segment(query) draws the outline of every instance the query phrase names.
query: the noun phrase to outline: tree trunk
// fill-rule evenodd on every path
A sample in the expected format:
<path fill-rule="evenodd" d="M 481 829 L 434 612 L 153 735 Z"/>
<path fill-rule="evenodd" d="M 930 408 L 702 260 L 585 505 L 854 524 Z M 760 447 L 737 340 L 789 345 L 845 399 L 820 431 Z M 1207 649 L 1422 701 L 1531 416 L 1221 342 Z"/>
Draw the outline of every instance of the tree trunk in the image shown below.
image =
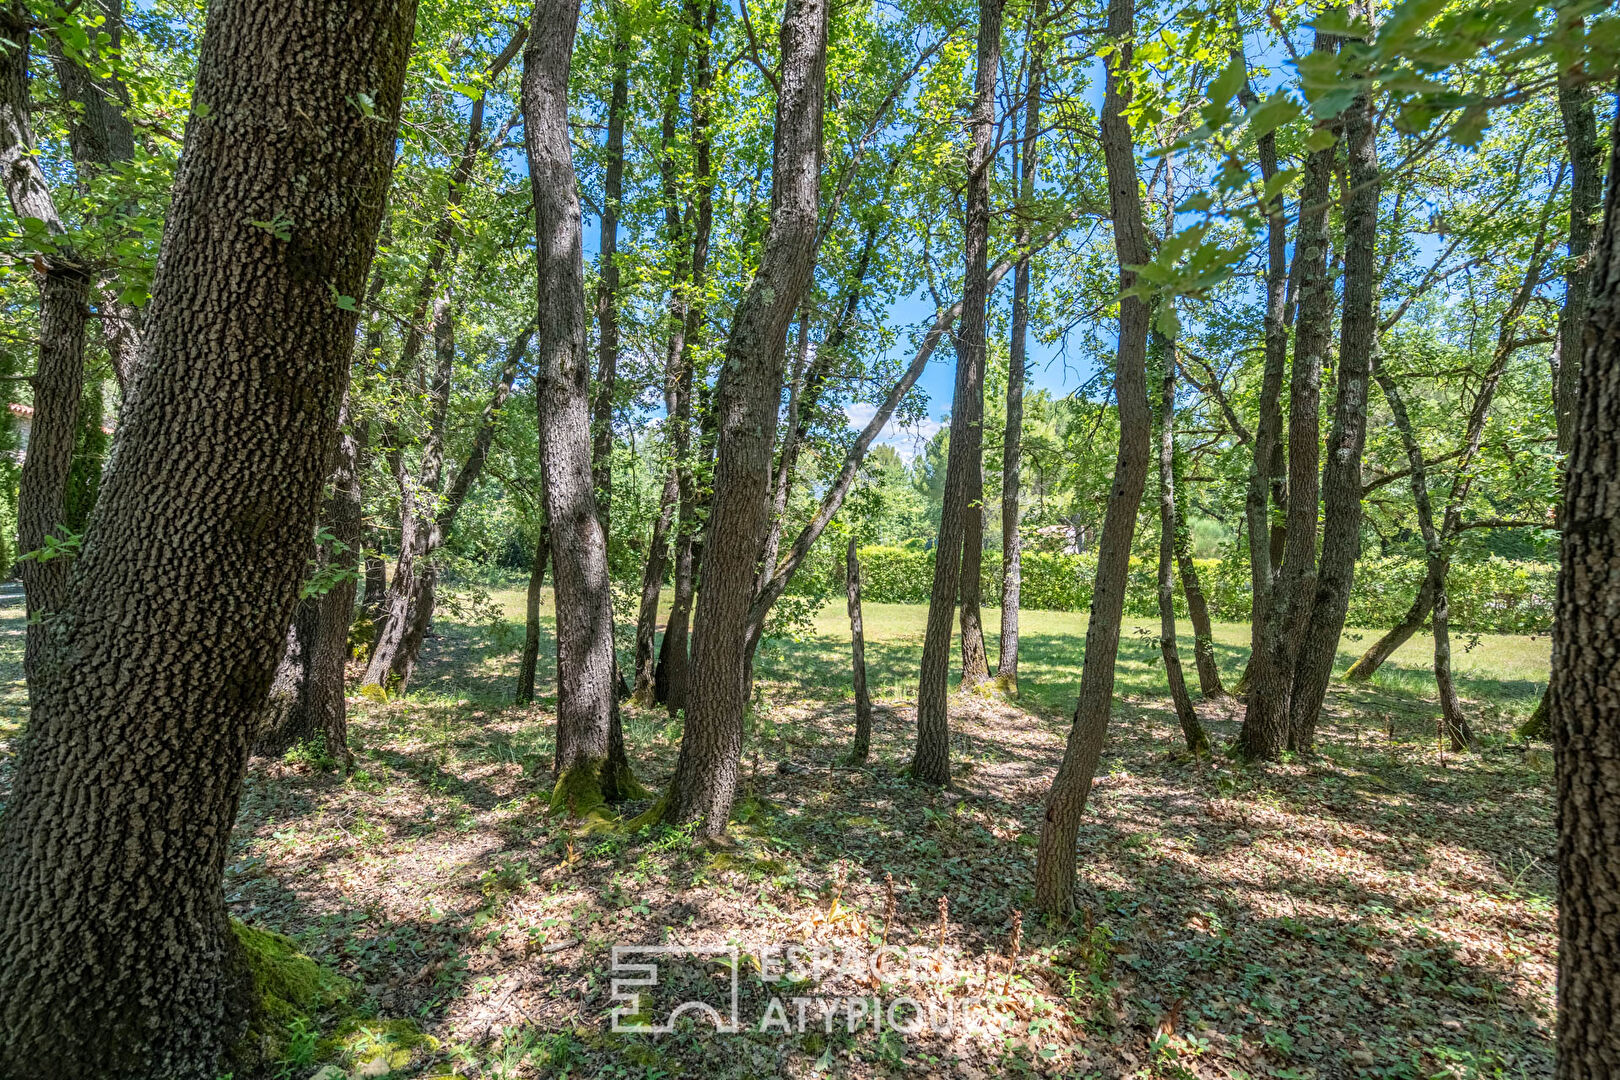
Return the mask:
<path fill-rule="evenodd" d="M 1557 760 L 1559 957 L 1556 1080 L 1612 1080 L 1620 1066 L 1620 890 L 1620 674 L 1620 638 L 1615 631 L 1615 611 L 1620 608 L 1620 518 L 1614 512 L 1620 501 L 1620 122 L 1613 127 L 1605 222 L 1597 248 L 1577 402 L 1578 416 L 1564 489 L 1564 533 L 1553 640 L 1550 722 Z"/>
<path fill-rule="evenodd" d="M 367 548 L 364 557 L 364 593 L 362 607 L 363 616 L 372 624 L 372 645 L 384 615 L 383 604 L 387 592 L 386 563 L 378 549 L 373 546 Z"/>
<path fill-rule="evenodd" d="M 969 126 L 970 140 L 964 227 L 965 275 L 956 342 L 957 368 L 952 404 L 946 476 L 917 696 L 917 743 L 909 771 L 915 780 L 938 785 L 950 783 L 947 679 L 952 631 L 958 600 L 962 600 L 962 685 L 967 688 L 988 677 L 978 610 L 978 573 L 982 544 L 982 425 L 988 289 L 987 256 L 990 170 L 993 164 L 994 91 L 999 64 L 1002 0 L 980 0 L 974 103 Z M 976 550 L 967 556 L 965 539 L 972 532 Z M 978 528 L 970 528 L 969 515 L 974 515 Z"/>
<path fill-rule="evenodd" d="M 521 705 L 531 704 L 534 699 L 540 639 L 540 614 L 543 583 L 550 545 L 549 527 L 542 525 L 532 562 L 526 598 L 526 625 L 525 640 L 520 661 L 515 703 Z"/>
<path fill-rule="evenodd" d="M 846 552 L 846 577 L 847 609 L 851 627 L 853 685 L 855 700 L 855 724 L 854 741 L 846 763 L 854 765 L 863 764 L 869 756 L 872 714 L 866 674 L 864 633 L 861 600 L 861 573 L 856 535 L 852 529 Z"/>
<path fill-rule="evenodd" d="M 1298 639 L 1309 619 L 1315 579 L 1315 550 L 1319 489 L 1319 402 L 1322 365 L 1332 327 L 1334 300 L 1333 283 L 1328 274 L 1329 218 L 1334 146 L 1307 155 L 1299 205 L 1295 265 L 1300 299 L 1290 382 L 1288 437 L 1288 492 L 1285 552 L 1270 585 L 1259 647 L 1253 652 L 1245 674 L 1248 707 L 1234 750 L 1248 760 L 1273 760 L 1282 754 L 1288 742 L 1289 701 Z M 1331 52 L 1336 47 L 1334 38 L 1318 33 L 1314 51 Z"/>
<path fill-rule="evenodd" d="M 1228 696 L 1222 682 L 1214 651 L 1212 622 L 1206 597 L 1203 591 L 1194 558 L 1191 533 L 1185 509 L 1184 486 L 1178 479 L 1175 491 L 1176 506 L 1175 557 L 1195 637 L 1194 654 L 1201 695 L 1206 700 L 1216 700 Z"/>
<path fill-rule="evenodd" d="M 118 430 L 114 458 L 74 571 L 71 597 L 49 630 L 47 677 L 40 680 L 0 834 L 0 1075 L 210 1080 L 234 1067 L 221 1056 L 240 1036 L 253 991 L 225 907 L 221 883 L 250 745 L 284 641 L 317 518 L 328 452 L 354 346 L 357 315 L 332 303 L 332 291 L 353 296 L 363 289 L 385 199 L 415 5 L 407 0 L 291 1 L 277 5 L 215 4 L 201 47 L 194 101 L 152 293 L 140 394 Z M 279 215 L 294 223 L 286 241 L 250 223 Z M 375 101 L 375 118 L 352 107 L 359 94 Z M 207 542 L 175 543 L 196 531 L 207 522 Z"/>
<path fill-rule="evenodd" d="M 1343 209 L 1345 244 L 1341 328 L 1337 367 L 1337 394 L 1322 481 L 1323 511 L 1322 546 L 1310 619 L 1297 656 L 1289 708 L 1289 747 L 1306 754 L 1314 750 L 1315 731 L 1345 622 L 1360 544 L 1363 453 L 1365 442 L 1370 374 L 1377 362 L 1378 313 L 1377 292 L 1377 234 L 1381 180 L 1377 155 L 1377 118 L 1365 88 L 1344 112 L 1348 183 Z M 1370 4 L 1360 14 L 1371 17 Z"/>
<path fill-rule="evenodd" d="M 960 685 L 965 690 L 989 680 L 980 606 L 984 519 L 983 448 L 984 382 L 987 357 L 988 241 L 990 214 L 990 173 L 993 166 L 996 133 L 995 94 L 1000 58 L 1003 0 L 980 0 L 974 108 L 969 122 L 970 152 L 968 167 L 964 229 L 965 264 L 963 306 L 956 344 L 959 365 L 973 369 L 967 395 L 953 402 L 953 409 L 967 410 L 961 444 L 953 437 L 950 449 L 952 459 L 961 453 L 965 489 L 961 512 L 961 561 L 956 599 L 960 606 L 962 671 Z"/>
<path fill-rule="evenodd" d="M 598 512 L 604 533 L 609 535 L 612 491 L 612 471 L 613 407 L 619 349 L 618 316 L 620 273 L 616 259 L 619 216 L 621 208 L 624 164 L 624 130 L 628 109 L 629 55 L 631 47 L 624 12 L 615 3 L 607 8 L 614 28 L 611 46 L 612 72 L 608 112 L 603 197 L 600 219 L 598 284 L 596 302 L 598 337 L 596 386 L 591 408 L 591 460 Z"/>
<path fill-rule="evenodd" d="M 747 621 L 768 522 L 774 420 L 782 384 L 786 331 L 812 275 L 817 230 L 828 15 L 828 0 L 789 0 L 782 19 L 774 150 L 771 219 L 757 270 L 738 306 L 716 394 L 719 433 L 712 502 L 702 568 L 703 589 L 697 598 L 691 672 L 681 749 L 662 817 L 669 824 L 696 823 L 701 835 L 716 836 L 725 830 L 735 792 L 746 701 Z"/>
<path fill-rule="evenodd" d="M 538 313 L 536 342 L 539 437 L 546 517 L 550 527 L 555 596 L 558 686 L 554 810 L 582 817 L 616 794 L 620 762 L 610 761 L 611 731 L 616 710 L 612 613 L 605 538 L 594 489 L 580 216 L 568 121 L 568 83 L 580 0 L 536 0 L 524 61 L 522 98 L 529 169 L 536 213 Z"/>
<path fill-rule="evenodd" d="M 1572 69 L 1558 71 L 1558 100 L 1567 156 L 1572 170 L 1567 241 L 1568 267 L 1565 276 L 1565 299 L 1559 316 L 1557 347 L 1558 366 L 1554 379 L 1554 404 L 1559 451 L 1567 457 L 1573 444 L 1583 341 L 1593 289 L 1593 246 L 1601 211 L 1603 179 L 1601 149 L 1597 135 L 1593 88 L 1589 86 L 1579 63 Z"/>
<path fill-rule="evenodd" d="M 1345 679 L 1350 682 L 1366 682 L 1396 650 L 1418 632 L 1429 618 L 1434 607 L 1435 583 L 1427 567 L 1417 595 L 1399 623 L 1384 634 L 1346 671 Z"/>
<path fill-rule="evenodd" d="M 1002 516 L 1002 583 L 996 683 L 1001 693 L 1017 695 L 1018 646 L 1021 593 L 1020 484 L 1021 444 L 1028 322 L 1028 301 L 1031 282 L 1031 256 L 1024 254 L 1015 269 L 1005 422 L 1003 437 Z M 1020 207 L 1015 241 L 1020 249 L 1028 248 L 1031 235 L 1030 221 L 1038 166 L 1041 103 L 1044 75 L 1044 40 L 1047 0 L 1035 0 L 1028 39 L 1029 63 L 1022 143 L 1018 158 Z"/>
<path fill-rule="evenodd" d="M 1036 870 L 1036 904 L 1051 914 L 1064 914 L 1072 907 L 1078 830 L 1104 740 L 1112 702 L 1121 621 L 1129 569 L 1131 540 L 1145 485 L 1150 455 L 1151 420 L 1147 397 L 1145 364 L 1150 312 L 1140 296 L 1121 295 L 1115 385 L 1120 425 L 1120 443 L 1100 543 L 1088 626 L 1080 692 L 1062 762 L 1046 802 Z M 1109 0 L 1106 34 L 1119 45 L 1107 59 L 1101 127 L 1121 294 L 1135 286 L 1135 267 L 1149 262 L 1131 128 L 1125 114 L 1130 102 L 1135 0 Z"/>
<path fill-rule="evenodd" d="M 71 561 L 70 553 L 58 554 L 47 548 L 48 542 L 62 538 L 65 503 L 83 389 L 83 362 L 89 281 L 76 253 L 66 244 L 65 231 L 36 154 L 28 80 L 30 16 L 24 4 L 12 2 L 0 7 L 0 34 L 13 43 L 0 56 L 0 177 L 16 220 L 39 219 L 56 243 L 33 260 L 40 273 L 39 341 L 35 374 L 32 380 L 34 414 L 18 492 L 18 574 L 24 586 L 27 615 L 24 666 L 31 687 L 35 683 L 47 622 L 66 603 Z"/>
<path fill-rule="evenodd" d="M 1190 751 L 1196 756 L 1208 755 L 1210 748 L 1208 738 L 1196 713 L 1187 689 L 1178 649 L 1174 608 L 1176 534 L 1174 411 L 1175 371 L 1170 344 L 1158 335 L 1154 335 L 1162 371 L 1159 418 L 1160 539 L 1158 573 L 1158 602 L 1161 626 L 1160 647 L 1174 710 Z"/>
<path fill-rule="evenodd" d="M 673 434 L 677 480 L 681 496 L 677 513 L 672 604 L 655 669 L 654 698 L 667 707 L 672 717 L 685 708 L 688 665 L 688 632 L 694 589 L 694 577 L 702 549 L 697 542 L 700 497 L 691 458 L 691 419 L 694 388 L 694 355 L 705 311 L 702 300 L 713 219 L 713 184 L 710 125 L 713 74 L 710 59 L 710 44 L 718 15 L 718 0 L 710 0 L 705 10 L 697 0 L 687 0 L 685 8 L 692 31 L 694 73 L 691 100 L 691 122 L 697 216 L 692 232 L 691 293 L 683 298 L 684 322 L 679 387 Z"/>

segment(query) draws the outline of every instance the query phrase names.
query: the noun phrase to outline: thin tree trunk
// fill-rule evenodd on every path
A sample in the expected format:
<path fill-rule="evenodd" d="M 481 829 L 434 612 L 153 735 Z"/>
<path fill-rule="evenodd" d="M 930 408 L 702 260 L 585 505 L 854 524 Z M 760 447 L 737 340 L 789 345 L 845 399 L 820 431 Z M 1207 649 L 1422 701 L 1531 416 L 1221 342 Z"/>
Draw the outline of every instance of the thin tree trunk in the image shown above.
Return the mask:
<path fill-rule="evenodd" d="M 1234 750 L 1248 760 L 1273 760 L 1287 747 L 1289 703 L 1298 637 L 1308 622 L 1315 581 L 1315 550 L 1319 489 L 1319 402 L 1322 365 L 1332 327 L 1334 299 L 1333 284 L 1328 274 L 1329 222 L 1334 146 L 1308 154 L 1300 196 L 1295 264 L 1300 299 L 1290 379 L 1286 545 L 1282 561 L 1272 578 L 1259 647 L 1253 652 L 1245 674 L 1248 707 Z M 1318 32 L 1314 48 L 1317 53 L 1334 51 L 1336 39 Z"/>
<path fill-rule="evenodd" d="M 1557 347 L 1558 366 L 1554 380 L 1554 406 L 1559 451 L 1567 456 L 1573 444 L 1583 342 L 1593 290 L 1593 252 L 1603 196 L 1603 165 L 1597 133 L 1593 88 L 1588 85 L 1581 64 L 1558 72 L 1558 99 L 1566 152 L 1572 170 L 1567 240 L 1568 268 L 1565 275 L 1565 299 L 1559 317 Z"/>
<path fill-rule="evenodd" d="M 1178 650 L 1174 607 L 1176 534 L 1174 409 L 1175 371 L 1170 344 L 1158 335 L 1153 335 L 1163 370 L 1159 408 L 1159 470 L 1160 535 L 1158 577 L 1158 602 L 1161 626 L 1160 647 L 1174 710 L 1190 751 L 1196 756 L 1208 755 L 1210 748 L 1208 738 L 1195 711 L 1186 684 Z"/>
<path fill-rule="evenodd" d="M 1377 236 L 1381 179 L 1377 154 L 1377 117 L 1364 87 L 1344 113 L 1348 184 L 1344 208 L 1343 306 L 1337 366 L 1337 396 L 1322 477 L 1323 515 L 1322 546 L 1310 619 L 1296 659 L 1289 709 L 1289 748 L 1306 754 L 1314 750 L 1315 731 L 1346 618 L 1360 544 L 1363 452 L 1365 443 L 1370 375 L 1377 362 L 1378 314 L 1377 291 Z M 1371 18 L 1370 4 L 1362 4 L 1361 15 Z"/>
<path fill-rule="evenodd" d="M 692 235 L 691 292 L 683 298 L 684 316 L 678 406 L 674 419 L 675 465 L 681 500 L 677 512 L 672 604 L 655 669 L 655 699 L 667 707 L 672 717 L 684 709 L 689 666 L 688 635 L 696 569 L 702 551 L 697 540 L 700 498 L 691 457 L 691 418 L 694 387 L 694 354 L 705 311 L 702 297 L 713 218 L 713 183 L 710 125 L 713 74 L 710 61 L 710 46 L 718 14 L 718 0 L 710 0 L 705 10 L 697 0 L 687 0 L 685 8 L 692 31 L 694 72 L 691 100 L 691 125 L 697 210 Z"/>
<path fill-rule="evenodd" d="M 662 817 L 669 824 L 695 823 L 701 835 L 714 836 L 724 832 L 735 793 L 746 697 L 747 621 L 768 522 L 774 420 L 782 384 L 786 331 L 812 275 L 817 231 L 828 18 L 828 0 L 789 0 L 782 18 L 770 222 L 757 270 L 738 306 L 716 395 L 719 433 L 712 502 L 702 568 L 703 587 L 697 598 L 691 674 L 681 748 Z"/>
<path fill-rule="evenodd" d="M 371 545 L 366 551 L 364 557 L 364 594 L 362 606 L 363 615 L 373 626 L 372 641 L 368 649 L 368 655 L 375 643 L 375 635 L 384 616 L 383 603 L 387 593 L 386 572 L 386 563 L 378 549 Z"/>
<path fill-rule="evenodd" d="M 199 55 L 194 101 L 152 292 L 140 393 L 119 427 L 113 461 L 74 569 L 72 593 L 46 643 L 49 675 L 34 687 L 28 731 L 0 829 L 0 1075 L 205 1080 L 261 1063 L 222 1060 L 244 1031 L 254 992 L 244 956 L 230 925 L 221 884 L 249 749 L 296 603 L 354 344 L 357 316 L 331 300 L 363 289 L 386 193 L 415 7 L 409 0 L 291 0 L 277 5 L 214 4 Z M 250 223 L 279 215 L 295 223 L 285 241 Z M 213 524 L 207 542 L 175 544 L 201 523 Z M 375 117 L 352 107 L 359 94 L 375 102 Z"/>
<path fill-rule="evenodd" d="M 1088 627 L 1080 693 L 1062 762 L 1046 803 L 1036 870 L 1036 905 L 1044 912 L 1063 915 L 1072 907 L 1078 830 L 1104 740 L 1111 707 L 1132 536 L 1145 485 L 1151 450 L 1151 419 L 1147 397 L 1145 365 L 1150 313 L 1140 296 L 1121 295 L 1115 381 L 1121 438 L 1100 543 Z M 1125 115 L 1131 99 L 1130 79 L 1135 25 L 1135 0 L 1109 0 L 1106 34 L 1119 45 L 1107 59 L 1101 127 L 1121 294 L 1127 293 L 1137 281 L 1133 267 L 1149 261 L 1131 127 Z"/>
<path fill-rule="evenodd" d="M 1400 622 L 1376 640 L 1346 672 L 1345 679 L 1350 682 L 1364 682 L 1369 680 L 1389 657 L 1421 629 L 1432 613 L 1435 596 L 1435 582 L 1426 563 L 1424 576 L 1420 583 L 1418 593 Z"/>
<path fill-rule="evenodd" d="M 36 154 L 28 80 L 30 17 L 24 4 L 12 2 L 0 7 L 0 34 L 13 43 L 0 54 L 0 177 L 16 220 L 38 219 L 58 244 L 33 260 L 40 272 L 39 344 L 32 386 L 34 414 L 18 492 L 18 574 L 24 586 L 27 615 L 24 666 L 30 685 L 35 683 L 47 622 L 66 603 L 71 558 L 45 550 L 48 540 L 62 538 L 65 502 L 83 390 L 84 348 L 90 279 L 66 242 L 65 231 Z"/>
<path fill-rule="evenodd" d="M 542 525 L 532 561 L 526 599 L 526 629 L 518 676 L 515 703 L 521 705 L 531 704 L 534 700 L 540 639 L 540 614 L 543 584 L 550 545 L 549 527 Z"/>
<path fill-rule="evenodd" d="M 568 119 L 568 83 L 580 0 L 537 0 L 525 49 L 522 97 L 528 162 L 536 213 L 538 324 L 536 339 L 539 436 L 546 519 L 550 526 L 556 604 L 557 686 L 556 784 L 551 809 L 584 816 L 617 795 L 620 762 L 610 760 L 615 702 L 613 628 L 605 536 L 594 491 L 580 217 Z"/>
<path fill-rule="evenodd" d="M 845 570 L 846 575 L 847 610 L 851 627 L 853 685 L 855 700 L 855 725 L 854 740 L 846 763 L 856 765 L 864 763 L 869 755 L 872 715 L 872 710 L 867 681 L 864 634 L 861 600 L 861 572 L 856 535 L 852 529 L 847 545 Z"/>
<path fill-rule="evenodd" d="M 1194 654 L 1201 695 L 1206 700 L 1217 700 L 1228 696 L 1222 682 L 1214 651 L 1212 623 L 1207 601 L 1194 560 L 1191 532 L 1185 508 L 1185 485 L 1179 481 L 1179 468 L 1175 491 L 1176 505 L 1175 558 L 1195 637 Z"/>
<path fill-rule="evenodd" d="M 988 677 L 979 622 L 977 573 L 981 556 L 979 549 L 966 557 L 965 533 L 982 536 L 982 422 L 988 288 L 987 255 L 990 171 L 992 162 L 994 92 L 999 64 L 1002 0 L 980 0 L 974 103 L 969 128 L 970 141 L 964 229 L 965 271 L 960 322 L 956 337 L 957 368 L 952 403 L 946 476 L 917 696 L 917 742 L 909 771 L 914 780 L 943 786 L 950 781 L 947 679 L 953 623 L 959 599 L 962 603 L 963 686 L 971 686 Z M 977 515 L 979 529 L 969 529 L 968 515 Z M 970 570 L 975 577 L 971 585 L 964 579 Z"/>
<path fill-rule="evenodd" d="M 1003 435 L 1002 517 L 1002 583 L 996 683 L 1002 693 L 1016 696 L 1021 592 L 1020 484 L 1022 424 L 1032 260 L 1026 253 L 1018 261 L 1014 278 L 1005 425 Z M 1047 0 L 1035 0 L 1028 39 L 1029 67 L 1024 108 L 1024 128 L 1019 158 L 1019 215 L 1015 242 L 1021 250 L 1028 247 L 1031 236 L 1030 222 L 1038 167 L 1041 102 L 1044 89 L 1044 40 Z"/>
<path fill-rule="evenodd" d="M 1556 1080 L 1612 1080 L 1620 1067 L 1620 887 L 1620 671 L 1620 637 L 1615 634 L 1615 611 L 1620 608 L 1620 520 L 1614 509 L 1620 502 L 1620 121 L 1613 126 L 1605 222 L 1595 253 L 1592 296 L 1585 332 L 1574 436 L 1564 487 L 1564 529 L 1553 644 L 1550 722 L 1557 761 L 1558 848 L 1558 995 Z"/>
<path fill-rule="evenodd" d="M 624 172 L 624 131 L 628 107 L 629 57 L 630 49 L 629 34 L 624 13 L 616 3 L 607 8 L 614 28 L 610 51 L 613 65 L 607 121 L 607 134 L 599 242 L 599 268 L 596 308 L 598 336 L 596 386 L 591 408 L 591 459 L 597 506 L 604 533 L 609 535 L 612 491 L 612 421 L 619 349 L 618 316 L 620 273 L 616 258 Z"/>

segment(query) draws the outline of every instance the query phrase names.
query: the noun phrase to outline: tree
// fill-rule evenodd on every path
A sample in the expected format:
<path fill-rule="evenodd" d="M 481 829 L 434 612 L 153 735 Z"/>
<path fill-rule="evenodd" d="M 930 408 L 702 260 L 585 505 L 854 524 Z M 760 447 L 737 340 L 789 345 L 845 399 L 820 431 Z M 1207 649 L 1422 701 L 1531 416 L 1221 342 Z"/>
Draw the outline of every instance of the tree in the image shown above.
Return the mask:
<path fill-rule="evenodd" d="M 735 794 L 747 693 L 748 615 L 767 529 L 774 420 L 782 385 L 786 331 L 812 275 L 817 231 L 828 16 L 827 0 L 787 0 L 780 31 L 780 72 L 774 76 L 777 96 L 770 223 L 756 271 L 736 311 L 715 396 L 718 436 L 714 484 L 696 611 L 682 745 L 662 816 L 669 825 L 695 823 L 703 836 L 723 833 Z"/>
<path fill-rule="evenodd" d="M 993 162 L 994 93 L 1000 56 L 1001 0 L 980 0 L 974 106 L 971 117 L 964 234 L 965 266 L 961 319 L 957 335 L 957 371 L 952 404 L 945 488 L 918 688 L 917 711 L 917 743 L 911 765 L 913 779 L 944 786 L 950 780 L 947 684 L 952 621 L 961 600 L 963 666 L 962 681 L 965 688 L 988 678 L 978 606 L 979 572 L 982 544 L 982 429 L 988 287 L 989 172 Z"/>
<path fill-rule="evenodd" d="M 580 0 L 537 0 L 523 57 L 522 103 L 531 187 L 535 201 L 538 316 L 535 337 L 539 436 L 545 515 L 550 531 L 556 616 L 557 666 L 557 732 L 553 810 L 584 816 L 629 785 L 628 765 L 613 737 L 616 715 L 612 614 L 606 544 L 593 483 L 582 242 L 579 206 L 568 123 L 568 84 Z"/>
<path fill-rule="evenodd" d="M 1149 262 L 1134 144 L 1126 112 L 1130 105 L 1135 13 L 1134 0 L 1109 0 L 1106 33 L 1116 46 L 1107 59 L 1101 129 L 1120 286 L 1118 341 L 1114 383 L 1119 415 L 1120 439 L 1098 554 L 1079 696 L 1062 762 L 1046 802 L 1036 869 L 1036 902 L 1042 911 L 1065 915 L 1072 904 L 1078 829 L 1101 750 L 1112 705 L 1115 668 L 1129 566 L 1131 539 L 1145 484 L 1150 453 L 1151 427 L 1145 372 L 1150 316 L 1146 302 L 1132 291 L 1138 275 L 1133 268 Z"/>
<path fill-rule="evenodd" d="M 1160 532 L 1158 571 L 1158 605 L 1160 617 L 1160 650 L 1175 712 L 1190 751 L 1195 755 L 1208 755 L 1209 742 L 1188 693 L 1177 646 L 1174 606 L 1176 537 L 1178 529 L 1175 496 L 1175 365 L 1172 355 L 1173 345 L 1160 334 L 1154 334 L 1150 346 L 1160 367 L 1161 388 L 1158 413 L 1159 429 L 1158 461 Z"/>
<path fill-rule="evenodd" d="M 550 546 L 549 529 L 542 524 L 533 555 L 526 595 L 526 616 L 524 645 L 521 653 L 515 703 L 521 705 L 531 704 L 534 699 L 540 640 L 540 611 L 544 577 Z"/>
<path fill-rule="evenodd" d="M 863 764 L 869 756 L 872 713 L 872 708 L 867 686 L 865 658 L 865 645 L 861 598 L 861 572 L 856 533 L 852 528 L 846 546 L 845 567 L 847 611 L 851 627 L 852 657 L 852 670 L 855 704 L 855 727 L 853 743 L 847 760 L 849 764 Z"/>
<path fill-rule="evenodd" d="M 1577 399 L 1579 411 L 1564 488 L 1564 530 L 1553 645 L 1550 715 L 1557 762 L 1558 849 L 1558 1003 L 1556 1076 L 1561 1080 L 1604 1080 L 1620 1068 L 1620 1029 L 1614 1022 L 1620 1003 L 1620 843 L 1615 824 L 1620 818 L 1620 640 L 1613 621 L 1620 590 L 1613 568 L 1620 560 L 1620 520 L 1613 511 L 1620 496 L 1620 122 L 1617 118 L 1612 138 L 1605 222 L 1598 242 Z"/>
<path fill-rule="evenodd" d="M 363 289 L 385 198 L 415 7 L 409 0 L 294 0 L 275 9 L 236 3 L 215 4 L 201 50 L 195 100 L 149 312 L 141 392 L 126 415 L 65 604 L 50 625 L 45 676 L 35 684 L 28 738 L 0 831 L 0 1074 L 213 1079 L 244 1024 L 252 993 L 244 956 L 227 919 L 221 881 L 248 754 L 303 574 L 356 330 L 355 305 L 333 302 Z"/>

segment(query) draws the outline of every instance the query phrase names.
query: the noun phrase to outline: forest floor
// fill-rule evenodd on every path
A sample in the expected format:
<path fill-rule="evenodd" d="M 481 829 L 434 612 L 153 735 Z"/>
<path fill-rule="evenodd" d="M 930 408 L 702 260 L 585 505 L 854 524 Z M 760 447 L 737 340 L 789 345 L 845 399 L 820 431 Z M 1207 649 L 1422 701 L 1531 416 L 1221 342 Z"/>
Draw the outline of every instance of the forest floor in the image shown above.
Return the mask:
<path fill-rule="evenodd" d="M 1083 653 L 1084 614 L 1025 614 L 1021 697 L 1015 703 L 970 696 L 952 704 L 954 786 L 941 792 L 904 781 L 914 728 L 909 704 L 925 609 L 868 606 L 868 665 L 878 703 L 870 763 L 842 766 L 852 722 L 843 605 L 824 610 L 803 641 L 765 643 L 744 754 L 742 795 L 726 845 L 699 845 L 679 831 L 599 823 L 583 828 L 549 817 L 552 699 L 511 707 L 522 594 L 500 590 L 491 606 L 446 605 L 410 696 L 389 702 L 350 698 L 357 769 L 347 780 L 306 751 L 252 764 L 225 883 L 236 916 L 294 937 L 308 953 L 356 980 L 345 1047 L 300 1031 L 273 1076 L 404 1075 L 483 1077 L 1143 1077 L 1548 1077 L 1555 940 L 1551 755 L 1510 744 L 1509 730 L 1534 704 L 1547 670 L 1547 639 L 1484 637 L 1457 651 L 1461 687 L 1482 737 L 1481 754 L 1440 754 L 1423 640 L 1407 645 L 1368 687 L 1334 687 L 1317 757 L 1254 769 L 1185 757 L 1154 658 L 1156 629 L 1132 622 L 1122 643 L 1117 709 L 1079 840 L 1079 915 L 1059 926 L 1029 914 L 1041 804 L 1062 752 Z M 668 1035 L 613 1032 L 615 946 L 710 946 L 698 957 L 665 956 L 643 1023 L 687 996 L 727 1010 L 735 986 L 738 1034 L 688 1014 Z M 638 775 L 653 790 L 668 781 L 679 745 L 679 723 L 626 706 L 625 729 Z M 20 619 L 13 608 L 0 621 L 0 788 L 22 716 Z M 1217 645 L 1229 681 L 1242 669 L 1246 627 L 1220 626 Z M 1229 743 L 1241 714 L 1221 701 L 1200 706 L 1215 739 Z M 911 950 L 904 961 L 891 948 L 880 980 L 866 965 L 882 944 Z M 1016 909 L 1026 911 L 1016 951 L 1011 941 Z"/>

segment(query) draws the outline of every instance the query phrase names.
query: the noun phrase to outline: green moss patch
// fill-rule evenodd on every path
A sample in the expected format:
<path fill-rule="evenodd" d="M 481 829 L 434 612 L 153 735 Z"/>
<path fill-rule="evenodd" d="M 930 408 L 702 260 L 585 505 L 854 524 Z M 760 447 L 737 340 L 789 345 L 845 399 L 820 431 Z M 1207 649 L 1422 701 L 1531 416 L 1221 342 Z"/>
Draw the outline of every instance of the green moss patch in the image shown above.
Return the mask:
<path fill-rule="evenodd" d="M 252 982 L 248 1031 L 231 1056 L 246 1066 L 282 1059 L 300 1065 L 314 1062 L 314 1031 L 318 1030 L 320 1018 L 340 1007 L 353 990 L 353 984 L 302 953 L 291 939 L 232 919 L 231 927 Z"/>

